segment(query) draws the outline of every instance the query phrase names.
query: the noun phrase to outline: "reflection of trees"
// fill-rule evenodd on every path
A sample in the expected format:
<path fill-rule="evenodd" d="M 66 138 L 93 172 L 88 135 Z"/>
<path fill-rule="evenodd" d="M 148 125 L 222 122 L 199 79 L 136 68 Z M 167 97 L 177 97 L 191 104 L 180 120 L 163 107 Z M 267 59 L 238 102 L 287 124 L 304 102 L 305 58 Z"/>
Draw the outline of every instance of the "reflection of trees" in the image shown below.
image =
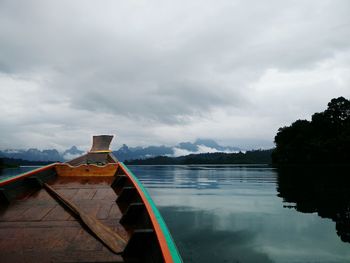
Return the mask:
<path fill-rule="evenodd" d="M 350 243 L 350 185 L 349 170 L 330 169 L 317 170 L 306 169 L 302 170 L 300 169 L 278 170 L 278 182 L 277 184 L 278 196 L 282 198 L 285 202 L 296 203 L 294 207 L 298 212 L 309 213 L 317 212 L 318 215 L 323 218 L 331 218 L 336 224 L 336 231 L 341 240 Z"/>

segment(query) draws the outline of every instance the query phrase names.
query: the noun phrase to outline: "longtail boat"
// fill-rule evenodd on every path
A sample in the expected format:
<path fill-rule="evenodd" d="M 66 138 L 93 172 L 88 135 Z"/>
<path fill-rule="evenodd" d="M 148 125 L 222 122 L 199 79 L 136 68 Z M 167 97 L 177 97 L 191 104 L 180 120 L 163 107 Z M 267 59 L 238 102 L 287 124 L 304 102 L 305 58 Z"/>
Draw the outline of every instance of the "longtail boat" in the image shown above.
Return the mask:
<path fill-rule="evenodd" d="M 163 219 L 147 191 L 138 179 L 123 163 L 118 161 L 109 148 L 113 136 L 107 135 L 93 136 L 93 144 L 91 150 L 86 154 L 65 163 L 54 163 L 23 174 L 0 180 L 0 262 L 155 262 L 182 262 L 181 258 Z"/>

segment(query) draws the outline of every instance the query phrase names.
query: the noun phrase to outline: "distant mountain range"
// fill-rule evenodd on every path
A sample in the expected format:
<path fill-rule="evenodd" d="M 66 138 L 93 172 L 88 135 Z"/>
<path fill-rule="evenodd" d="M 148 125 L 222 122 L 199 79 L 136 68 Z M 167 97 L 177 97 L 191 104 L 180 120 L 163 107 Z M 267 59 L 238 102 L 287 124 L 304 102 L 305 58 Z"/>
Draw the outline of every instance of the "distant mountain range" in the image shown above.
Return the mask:
<path fill-rule="evenodd" d="M 242 150 L 238 147 L 222 146 L 213 140 L 207 139 L 199 139 L 194 142 L 183 142 L 173 146 L 159 146 L 137 147 L 129 147 L 124 144 L 121 148 L 116 151 L 113 151 L 114 154 L 120 161 L 149 158 L 157 156 L 177 157 L 191 154 L 210 153 L 220 152 L 231 153 L 236 153 Z M 55 149 L 44 150 L 40 150 L 33 148 L 26 150 L 22 149 L 18 150 L 9 149 L 0 151 L 0 158 L 2 157 L 26 160 L 31 161 L 45 161 L 43 162 L 57 161 L 61 162 L 72 159 L 81 155 L 85 152 L 80 150 L 75 146 L 62 152 L 60 152 Z"/>
<path fill-rule="evenodd" d="M 220 152 L 233 153 L 241 151 L 241 149 L 236 147 L 226 146 L 222 146 L 217 143 L 213 140 L 207 139 L 197 139 L 194 143 L 188 142 L 182 142 L 175 146 L 159 146 L 137 147 L 128 147 L 127 145 L 123 145 L 119 150 L 113 152 L 120 161 L 149 158 L 157 156 L 162 156 L 175 157 L 187 155 L 191 154 L 208 153 Z"/>
<path fill-rule="evenodd" d="M 72 159 L 84 153 L 85 152 L 80 150 L 75 146 L 73 146 L 69 149 L 65 150 L 65 151 L 60 153 L 55 149 L 44 150 L 40 150 L 33 148 L 26 150 L 20 149 L 12 150 L 14 149 L 9 149 L 1 151 L 0 152 L 0 157 L 7 158 L 18 159 L 37 162 L 35 161 L 44 162 L 53 162 L 58 161 L 62 162 L 67 160 Z"/>

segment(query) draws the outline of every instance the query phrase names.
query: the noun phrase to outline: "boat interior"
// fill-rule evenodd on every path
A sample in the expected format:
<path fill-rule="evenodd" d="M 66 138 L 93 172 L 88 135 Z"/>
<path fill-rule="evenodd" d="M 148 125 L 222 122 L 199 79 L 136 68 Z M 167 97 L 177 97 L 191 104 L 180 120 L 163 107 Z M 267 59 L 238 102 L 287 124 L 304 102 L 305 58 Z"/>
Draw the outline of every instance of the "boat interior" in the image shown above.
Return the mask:
<path fill-rule="evenodd" d="M 67 163 L 56 163 L 0 182 L 0 262 L 7 262 L 165 262 L 164 253 L 161 248 L 161 243 L 155 232 L 154 224 L 135 184 L 127 175 L 126 168 L 112 154 L 108 149 L 111 137 L 96 137 L 90 152 Z M 111 248 L 102 236 L 110 233 L 119 240 L 113 243 L 117 247 Z M 86 214 L 93 222 L 93 226 L 101 225 L 103 229 L 96 229 L 89 227 L 89 222 L 82 220 L 82 215 Z"/>

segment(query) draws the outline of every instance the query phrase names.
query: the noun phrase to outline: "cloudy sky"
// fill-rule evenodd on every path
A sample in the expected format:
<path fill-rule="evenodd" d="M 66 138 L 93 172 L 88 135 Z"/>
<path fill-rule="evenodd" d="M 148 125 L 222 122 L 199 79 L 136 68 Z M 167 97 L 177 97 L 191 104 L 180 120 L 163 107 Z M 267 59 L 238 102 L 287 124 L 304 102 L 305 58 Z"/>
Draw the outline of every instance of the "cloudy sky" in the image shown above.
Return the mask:
<path fill-rule="evenodd" d="M 192 141 L 198 138 L 212 138 L 222 144 L 250 148 L 268 147 L 273 145 L 273 138 L 278 128 L 300 118 L 310 118 L 312 113 L 324 110 L 331 98 L 341 96 L 350 98 L 350 1 L 346 0 L 267 0 L 263 1 L 257 0 L 191 0 L 65 1 L 32 1 L 0 0 L 0 149 L 34 147 L 63 149 L 72 145 L 89 147 L 91 134 L 117 134 L 113 149 L 124 143 L 132 146 L 141 145 L 171 145 L 183 141 Z"/>

